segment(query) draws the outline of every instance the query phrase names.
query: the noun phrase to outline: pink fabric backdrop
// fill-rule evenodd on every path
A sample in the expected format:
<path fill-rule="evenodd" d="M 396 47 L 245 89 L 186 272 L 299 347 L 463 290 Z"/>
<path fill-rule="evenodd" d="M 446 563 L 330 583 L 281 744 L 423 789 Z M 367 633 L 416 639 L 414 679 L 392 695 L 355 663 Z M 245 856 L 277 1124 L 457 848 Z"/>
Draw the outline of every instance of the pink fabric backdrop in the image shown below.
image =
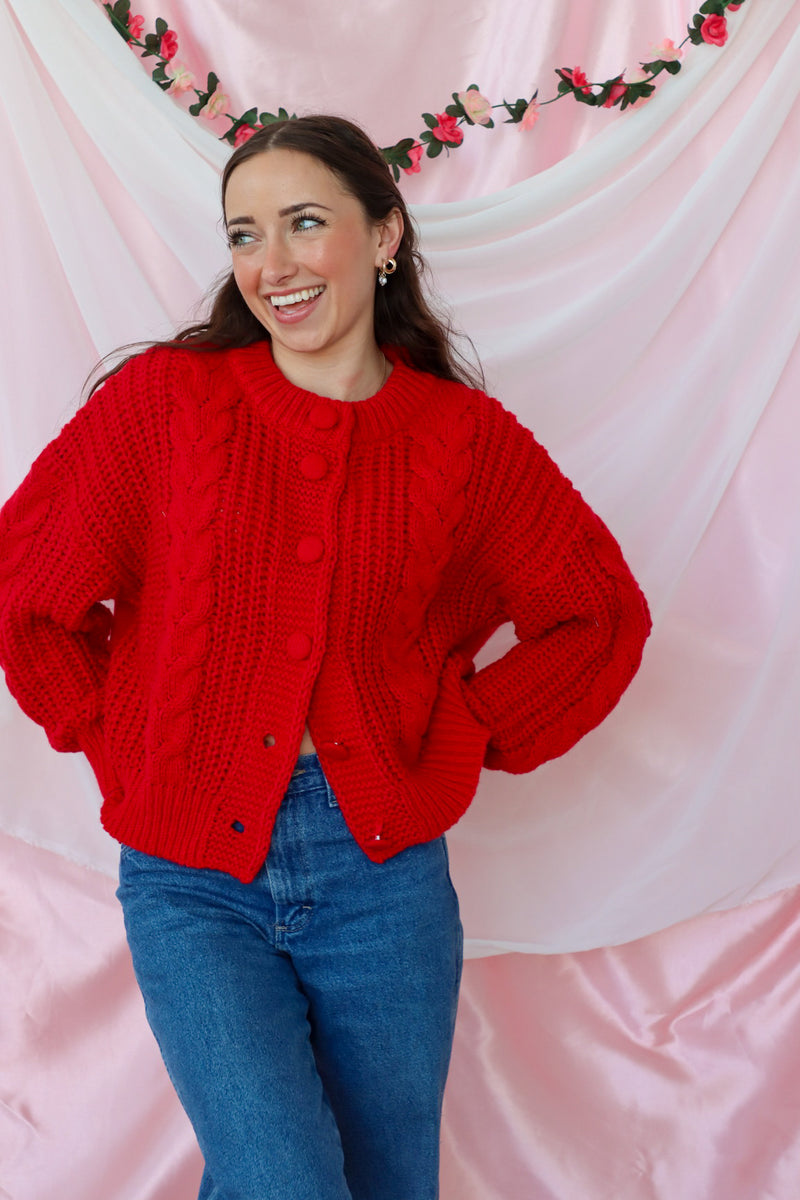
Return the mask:
<path fill-rule="evenodd" d="M 748 0 L 724 53 L 702 47 L 643 113 L 599 113 L 565 102 L 550 108 L 534 132 L 471 130 L 465 150 L 404 183 L 442 286 L 480 347 L 493 385 L 551 448 L 618 533 L 654 604 L 658 627 L 641 676 L 612 720 L 568 757 L 523 781 L 491 775 L 451 844 L 473 952 L 499 956 L 468 962 L 447 1108 L 442 1200 L 796 1200 L 800 1184 L 796 1072 L 798 897 L 800 874 L 797 749 L 800 474 L 796 473 L 798 289 L 800 7 L 789 0 Z M 0 118 L 9 169 L 3 180 L 3 260 L 14 285 L 0 296 L 8 352 L 0 363 L 0 466 L 7 491 L 66 414 L 96 353 L 179 322 L 225 257 L 209 236 L 217 219 L 214 174 L 223 156 L 202 127 L 178 124 L 119 38 L 96 28 L 91 0 L 0 0 L 0 34 L 7 49 Z M 95 794 L 83 759 L 50 754 L 40 733 L 0 694 L 0 815 L 7 830 L 62 852 L 58 856 L 3 836 L 0 1195 L 19 1200 L 190 1200 L 200 1168 L 144 1023 L 108 878 L 61 856 L 113 870 L 113 852 L 94 822 Z M 333 108 L 363 120 L 383 143 L 418 130 L 419 111 L 444 107 L 451 90 L 475 81 L 494 98 L 548 88 L 552 66 L 581 64 L 600 77 L 646 56 L 651 42 L 680 35 L 690 7 L 681 0 L 444 4 L 421 14 L 396 0 L 296 5 L 146 2 L 137 11 L 174 19 L 186 61 L 219 72 L 235 106 Z M 772 898 L 693 920 L 622 947 L 575 953 L 497 955 L 504 947 L 562 951 L 626 940 L 686 916 L 755 896 Z M 47 328 L 48 356 L 35 340 Z"/>
<path fill-rule="evenodd" d="M 549 956 L 511 954 L 467 962 L 445 1110 L 441 1200 L 796 1200 L 800 1184 L 800 1077 L 795 1064 L 800 1022 L 800 892 L 793 890 L 730 913 L 707 915 L 623 947 Z M 17 1001 L 5 1008 L 0 1030 L 4 1114 L 0 1197 L 17 1200 L 193 1200 L 202 1166 L 190 1129 L 166 1078 L 136 990 L 111 880 L 0 834 L 5 886 L 14 902 L 3 907 L 1 994 Z"/>

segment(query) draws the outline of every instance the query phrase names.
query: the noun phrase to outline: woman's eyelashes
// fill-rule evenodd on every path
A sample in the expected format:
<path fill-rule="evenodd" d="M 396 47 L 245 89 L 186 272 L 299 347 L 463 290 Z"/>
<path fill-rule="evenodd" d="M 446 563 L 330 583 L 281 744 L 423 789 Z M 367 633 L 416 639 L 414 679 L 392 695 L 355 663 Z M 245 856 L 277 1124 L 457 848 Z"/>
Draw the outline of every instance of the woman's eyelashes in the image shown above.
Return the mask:
<path fill-rule="evenodd" d="M 309 229 L 327 224 L 324 218 L 322 218 L 310 212 L 302 212 L 295 215 L 292 222 L 293 231 L 302 232 Z"/>
<path fill-rule="evenodd" d="M 293 215 L 291 222 L 291 231 L 301 233 L 327 224 L 325 219 L 310 212 L 301 212 Z M 230 248 L 240 247 L 252 244 L 259 236 L 251 230 L 234 228 L 227 231 L 227 240 Z"/>

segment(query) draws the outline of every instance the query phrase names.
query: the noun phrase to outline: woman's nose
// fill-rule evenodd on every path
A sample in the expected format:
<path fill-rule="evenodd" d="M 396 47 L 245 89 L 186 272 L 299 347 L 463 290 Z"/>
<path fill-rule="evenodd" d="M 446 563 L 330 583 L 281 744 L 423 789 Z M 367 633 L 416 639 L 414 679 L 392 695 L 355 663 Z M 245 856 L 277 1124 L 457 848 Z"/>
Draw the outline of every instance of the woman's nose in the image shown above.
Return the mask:
<path fill-rule="evenodd" d="M 282 239 L 275 239 L 265 243 L 261 268 L 261 275 L 262 283 L 272 287 L 279 286 L 292 278 L 296 271 L 296 265 L 293 260 L 288 247 Z"/>

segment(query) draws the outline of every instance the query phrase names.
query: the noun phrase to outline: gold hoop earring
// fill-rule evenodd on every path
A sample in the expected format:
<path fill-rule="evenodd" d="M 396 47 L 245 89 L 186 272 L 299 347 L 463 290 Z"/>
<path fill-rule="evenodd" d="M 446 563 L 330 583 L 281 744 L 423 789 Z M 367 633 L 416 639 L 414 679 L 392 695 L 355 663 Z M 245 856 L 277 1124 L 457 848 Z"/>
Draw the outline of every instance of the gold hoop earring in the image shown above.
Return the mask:
<path fill-rule="evenodd" d="M 388 276 L 394 274 L 397 268 L 397 264 L 395 258 L 388 258 L 383 264 L 378 273 L 378 282 L 380 286 L 385 286 L 387 281 Z"/>

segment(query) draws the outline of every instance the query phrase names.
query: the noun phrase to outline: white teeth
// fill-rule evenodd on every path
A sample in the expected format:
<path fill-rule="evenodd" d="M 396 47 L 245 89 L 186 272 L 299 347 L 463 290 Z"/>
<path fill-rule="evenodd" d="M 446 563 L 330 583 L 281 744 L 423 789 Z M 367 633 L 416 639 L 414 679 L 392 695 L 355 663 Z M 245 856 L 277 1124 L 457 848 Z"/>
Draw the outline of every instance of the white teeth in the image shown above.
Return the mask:
<path fill-rule="evenodd" d="M 319 295 L 324 291 L 324 284 L 310 289 L 303 289 L 291 294 L 270 296 L 270 300 L 273 306 L 280 307 L 294 304 L 314 298 Z"/>

